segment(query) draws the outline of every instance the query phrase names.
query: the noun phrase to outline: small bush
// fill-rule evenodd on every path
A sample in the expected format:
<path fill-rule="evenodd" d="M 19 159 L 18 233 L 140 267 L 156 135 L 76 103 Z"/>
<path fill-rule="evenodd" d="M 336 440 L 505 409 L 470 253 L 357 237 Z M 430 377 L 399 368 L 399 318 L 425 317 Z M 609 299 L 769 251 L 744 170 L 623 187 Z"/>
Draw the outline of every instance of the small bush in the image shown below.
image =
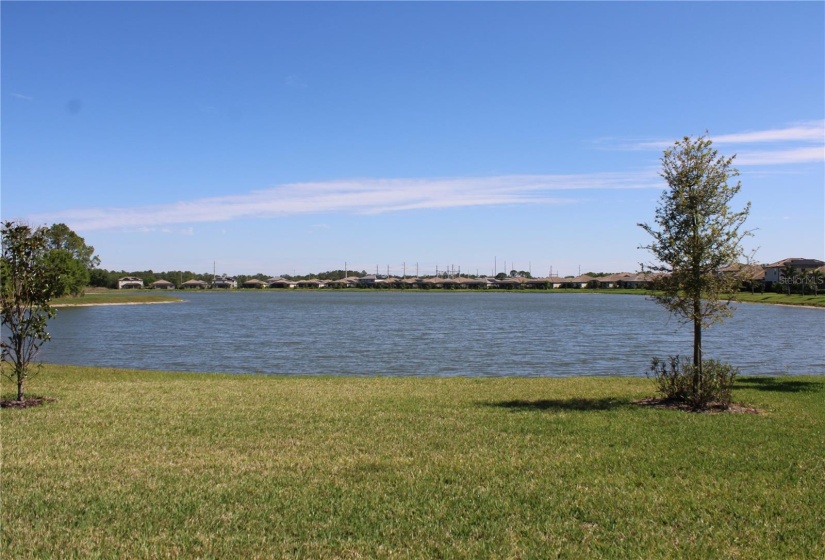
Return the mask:
<path fill-rule="evenodd" d="M 670 356 L 665 360 L 653 357 L 648 375 L 653 378 L 658 392 L 663 395 L 666 399 L 685 403 L 695 409 L 704 409 L 712 405 L 724 408 L 729 407 L 731 403 L 733 386 L 739 370 L 732 365 L 712 359 L 704 360 L 698 388 L 694 388 L 694 379 L 695 369 L 690 358 L 678 356 Z"/>

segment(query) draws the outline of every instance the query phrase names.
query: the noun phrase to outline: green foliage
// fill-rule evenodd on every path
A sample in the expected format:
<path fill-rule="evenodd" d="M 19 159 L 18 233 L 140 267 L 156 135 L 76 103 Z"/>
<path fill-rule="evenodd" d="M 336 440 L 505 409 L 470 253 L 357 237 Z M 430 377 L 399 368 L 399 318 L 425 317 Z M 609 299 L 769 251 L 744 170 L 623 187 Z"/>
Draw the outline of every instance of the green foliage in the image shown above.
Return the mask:
<path fill-rule="evenodd" d="M 668 356 L 667 360 L 660 360 L 657 356 L 652 359 L 649 374 L 654 380 L 658 391 L 667 399 L 684 403 L 698 410 L 705 409 L 710 405 L 714 405 L 724 408 L 730 407 L 733 387 L 738 373 L 738 369 L 729 364 L 711 359 L 704 360 L 703 367 L 698 370 L 687 357 L 677 356 Z M 694 385 L 697 374 L 699 378 L 699 391 L 695 390 Z"/>
<path fill-rule="evenodd" d="M 94 287 L 104 288 L 108 288 L 112 287 L 110 284 L 110 275 L 109 271 L 101 269 L 94 269 L 90 271 L 89 286 Z"/>
<path fill-rule="evenodd" d="M 84 289 L 90 282 L 90 271 L 100 265 L 100 260 L 94 253 L 94 247 L 85 245 L 85 240 L 73 231 L 67 225 L 60 223 L 43 230 L 47 243 L 48 252 L 45 258 L 48 266 L 58 273 L 58 279 L 55 291 L 56 296 L 71 295 L 78 296 L 83 294 Z"/>
<path fill-rule="evenodd" d="M 637 224 L 655 239 L 651 244 L 641 247 L 650 250 L 657 262 L 641 266 L 647 270 L 661 275 L 656 278 L 655 288 L 664 292 L 655 299 L 672 312 L 694 322 L 707 326 L 730 315 L 729 302 L 741 283 L 738 274 L 718 274 L 721 268 L 738 262 L 743 253 L 740 241 L 751 233 L 740 230 L 749 213 L 750 203 L 740 212 L 732 212 L 729 205 L 742 184 L 728 185 L 728 179 L 738 176 L 738 171 L 732 167 L 733 158 L 719 157 L 708 139 L 701 137 L 695 140 L 686 137 L 672 149 L 666 150 L 662 159 L 662 175 L 670 188 L 662 193 L 655 215 L 655 220 L 659 230 L 647 224 Z"/>
<path fill-rule="evenodd" d="M 28 225 L 12 222 L 4 222 L 2 226 L 2 256 L 0 262 L 2 277 L 0 292 L 3 331 L 1 344 L 2 356 L 0 366 L 3 375 L 17 383 L 17 400 L 23 400 L 25 382 L 30 372 L 30 365 L 35 360 L 40 348 L 51 337 L 47 331 L 47 320 L 55 315 L 49 303 L 62 287 L 59 269 L 53 268 L 49 258 L 49 241 L 46 228 L 33 229 Z"/>
<path fill-rule="evenodd" d="M 814 292 L 814 295 L 817 297 L 820 286 L 825 284 L 825 276 L 820 269 L 815 269 L 810 272 L 810 276 L 811 286 Z"/>
<path fill-rule="evenodd" d="M 788 263 L 781 269 L 780 285 L 784 286 L 787 291 L 787 294 L 790 295 L 792 290 L 793 282 L 797 272 L 795 268 L 792 263 Z"/>

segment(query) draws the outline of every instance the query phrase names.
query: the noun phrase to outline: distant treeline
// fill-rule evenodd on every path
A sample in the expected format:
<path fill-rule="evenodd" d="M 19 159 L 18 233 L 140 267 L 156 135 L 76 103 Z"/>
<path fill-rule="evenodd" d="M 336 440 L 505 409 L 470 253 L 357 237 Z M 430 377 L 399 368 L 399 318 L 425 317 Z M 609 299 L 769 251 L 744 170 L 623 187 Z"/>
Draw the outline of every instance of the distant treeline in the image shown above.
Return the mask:
<path fill-rule="evenodd" d="M 200 280 L 211 283 L 215 276 L 211 273 L 197 273 L 189 271 L 174 271 L 156 272 L 151 270 L 145 271 L 111 271 L 103 269 L 91 269 L 89 286 L 116 289 L 120 278 L 127 277 L 136 277 L 141 279 L 146 286 L 159 280 L 165 280 L 174 284 L 177 288 L 184 282 L 191 280 Z M 321 280 L 338 280 L 348 277 L 363 277 L 367 275 L 366 271 L 354 271 L 336 270 L 301 276 L 284 274 L 276 276 L 293 281 L 308 280 L 313 278 Z M 233 276 L 240 285 L 248 280 L 255 279 L 266 281 L 274 276 L 270 274 L 259 273 L 254 275 L 237 275 Z"/>
<path fill-rule="evenodd" d="M 90 270 L 90 277 L 89 286 L 94 287 L 117 289 L 118 285 L 118 280 L 125 277 L 136 277 L 142 279 L 146 287 L 159 280 L 165 280 L 172 283 L 178 288 L 185 282 L 192 280 L 199 280 L 211 283 L 215 276 L 211 273 L 197 273 L 190 271 L 172 271 L 156 272 L 152 270 L 144 271 L 113 271 L 95 268 Z M 333 281 L 351 277 L 361 278 L 368 275 L 367 271 L 339 270 L 314 273 L 304 275 L 297 275 L 283 274 L 275 276 L 268 274 L 260 273 L 253 275 L 238 275 L 232 276 L 237 282 L 239 286 L 248 280 L 255 279 L 266 281 L 274 277 L 278 277 L 293 281 L 316 279 L 324 281 Z M 509 277 L 526 278 L 533 278 L 529 272 L 512 270 L 509 275 L 503 272 L 496 275 L 497 280 Z M 587 275 L 597 278 L 609 275 L 610 273 L 587 272 Z M 436 276 L 446 278 L 455 276 L 447 272 L 441 272 Z M 469 278 L 486 277 L 486 275 L 479 276 L 461 273 L 461 277 Z M 216 276 L 228 276 L 223 273 Z M 383 274 L 377 278 L 386 278 Z"/>

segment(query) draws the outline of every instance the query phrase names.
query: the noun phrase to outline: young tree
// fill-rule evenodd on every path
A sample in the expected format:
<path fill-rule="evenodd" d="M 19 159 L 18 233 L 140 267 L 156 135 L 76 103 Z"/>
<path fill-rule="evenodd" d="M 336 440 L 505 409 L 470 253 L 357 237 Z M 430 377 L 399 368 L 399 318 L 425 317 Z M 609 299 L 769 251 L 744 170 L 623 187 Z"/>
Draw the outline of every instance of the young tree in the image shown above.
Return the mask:
<path fill-rule="evenodd" d="M 798 280 L 800 285 L 801 295 L 805 296 L 805 289 L 810 280 L 810 274 L 808 270 L 803 268 L 800 271 Z"/>
<path fill-rule="evenodd" d="M 819 287 L 823 282 L 823 271 L 819 269 L 815 269 L 810 273 L 811 283 L 814 291 L 814 295 L 817 296 Z"/>
<path fill-rule="evenodd" d="M 750 287 L 751 294 L 755 293 L 756 286 L 757 282 L 761 284 L 764 292 L 764 270 L 751 256 L 747 256 L 745 265 L 741 267 L 741 272 L 740 277 L 746 287 Z"/>
<path fill-rule="evenodd" d="M 795 279 L 796 275 L 796 269 L 792 263 L 788 263 L 781 269 L 781 275 L 780 280 L 784 283 L 787 290 L 787 295 L 791 295 L 791 289 Z"/>
<path fill-rule="evenodd" d="M 693 324 L 693 395 L 700 394 L 702 374 L 702 329 L 732 315 L 730 303 L 735 297 L 741 279 L 735 274 L 720 274 L 718 269 L 738 262 L 744 253 L 740 242 L 751 233 L 741 229 L 750 211 L 750 202 L 739 212 L 731 211 L 730 202 L 740 189 L 741 183 L 729 186 L 728 181 L 739 174 L 732 165 L 734 157 L 726 158 L 718 155 L 710 139 L 685 137 L 663 153 L 661 174 L 669 186 L 661 196 L 655 215 L 656 226 L 638 223 L 653 239 L 652 243 L 641 247 L 652 252 L 656 262 L 642 268 L 658 274 L 654 285 L 662 292 L 654 299 L 671 312 Z"/>
<path fill-rule="evenodd" d="M 49 265 L 46 257 L 48 253 L 48 240 L 44 228 L 33 229 L 28 225 L 12 222 L 4 222 L 2 226 L 2 256 L 0 262 L 2 277 L 0 281 L 0 304 L 2 315 L 3 336 L 0 345 L 2 349 L 2 374 L 17 384 L 17 401 L 24 400 L 24 384 L 29 374 L 30 366 L 42 345 L 50 338 L 47 329 L 47 320 L 55 315 L 49 301 L 54 296 L 58 283 L 58 274 Z M 11 372 L 6 371 L 6 363 L 11 363 Z"/>

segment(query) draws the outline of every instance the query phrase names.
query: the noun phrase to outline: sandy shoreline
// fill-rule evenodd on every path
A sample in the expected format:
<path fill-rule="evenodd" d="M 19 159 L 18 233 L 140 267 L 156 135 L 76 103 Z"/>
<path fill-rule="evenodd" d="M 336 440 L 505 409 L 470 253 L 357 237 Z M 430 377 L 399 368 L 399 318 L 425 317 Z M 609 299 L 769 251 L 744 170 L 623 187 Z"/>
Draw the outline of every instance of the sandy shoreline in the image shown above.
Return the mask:
<path fill-rule="evenodd" d="M 181 303 L 186 300 L 179 300 L 166 301 L 126 302 L 87 303 L 73 303 L 55 304 L 51 306 L 54 308 L 83 307 L 108 306 L 142 305 Z M 798 308 L 825 310 L 825 307 L 820 306 L 788 304 L 765 302 L 736 300 L 736 304 L 770 305 L 783 307 Z"/>
<path fill-rule="evenodd" d="M 178 300 L 174 301 L 158 301 L 136 302 L 120 302 L 98 303 L 80 303 L 76 304 L 72 303 L 66 304 L 56 304 L 51 306 L 54 308 L 83 307 L 106 306 L 142 305 L 163 304 L 181 303 L 184 300 Z"/>

